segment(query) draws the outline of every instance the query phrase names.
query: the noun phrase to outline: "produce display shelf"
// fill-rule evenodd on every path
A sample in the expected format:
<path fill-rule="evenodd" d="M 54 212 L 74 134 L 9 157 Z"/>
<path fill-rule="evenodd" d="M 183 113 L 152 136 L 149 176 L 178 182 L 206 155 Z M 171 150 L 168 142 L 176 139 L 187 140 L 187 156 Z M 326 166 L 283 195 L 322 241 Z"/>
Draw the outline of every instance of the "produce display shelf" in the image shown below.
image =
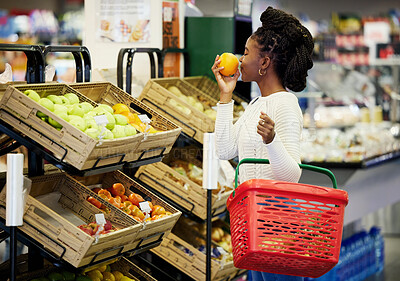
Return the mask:
<path fill-rule="evenodd" d="M 50 153 L 47 152 L 46 149 L 41 146 L 27 136 L 23 135 L 19 132 L 14 131 L 10 125 L 0 121 L 0 131 L 6 134 L 11 137 L 15 140 L 22 145 L 26 147 L 30 150 L 42 156 L 45 160 L 49 162 L 58 168 L 63 170 L 73 175 L 83 176 L 87 176 L 97 174 L 104 173 L 121 169 L 126 165 L 129 167 L 135 167 L 139 166 L 153 163 L 161 161 L 164 156 L 162 153 L 160 155 L 149 158 L 141 159 L 140 157 L 137 161 L 129 162 L 120 161 L 119 163 L 107 165 L 99 167 L 94 166 L 90 169 L 80 170 L 69 164 L 64 162 Z M 57 142 L 53 141 L 55 144 Z"/>
<path fill-rule="evenodd" d="M 308 164 L 327 168 L 341 168 L 358 169 L 369 168 L 378 165 L 400 158 L 400 151 L 395 151 L 373 157 L 365 159 L 365 160 L 358 162 L 324 162 L 326 161 L 316 162 L 313 161 L 309 162 L 303 161 L 304 164 Z"/>
<path fill-rule="evenodd" d="M 182 205 L 176 203 L 176 202 L 155 189 L 153 187 L 139 179 L 135 177 L 134 178 L 136 182 L 137 182 L 169 204 L 175 208 L 179 211 L 183 213 L 181 214 L 191 219 L 198 222 L 204 222 L 205 220 L 197 216 L 190 210 L 183 208 Z M 222 210 L 224 211 L 213 210 L 215 211 L 211 213 L 211 221 L 213 221 L 217 219 L 226 214 L 226 209 Z M 159 185 L 163 185 L 160 182 Z M 183 201 L 186 198 L 182 198 Z"/>

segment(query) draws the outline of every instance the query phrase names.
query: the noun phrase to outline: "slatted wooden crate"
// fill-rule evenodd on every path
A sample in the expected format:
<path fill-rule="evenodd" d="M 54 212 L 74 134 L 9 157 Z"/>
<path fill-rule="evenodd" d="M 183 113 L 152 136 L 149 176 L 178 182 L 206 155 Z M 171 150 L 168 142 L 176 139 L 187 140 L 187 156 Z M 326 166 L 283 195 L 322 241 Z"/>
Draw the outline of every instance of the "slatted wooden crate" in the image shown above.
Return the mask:
<path fill-rule="evenodd" d="M 202 281 L 206 280 L 206 255 L 196 247 L 194 245 L 199 244 L 195 242 L 191 243 L 187 241 L 193 240 L 197 236 L 193 233 L 184 237 L 176 235 L 175 233 L 171 233 L 161 244 L 161 245 L 150 250 L 195 280 Z M 211 259 L 211 280 L 229 280 L 237 275 L 239 271 L 238 269 L 234 267 L 232 259 L 226 261 Z"/>
<path fill-rule="evenodd" d="M 63 95 L 67 93 L 75 93 L 79 98 L 81 102 L 86 101 L 96 107 L 96 103 L 65 84 L 54 84 L 29 84 L 21 86 L 9 86 L 5 92 L 0 102 L 0 119 L 7 123 L 23 134 L 35 141 L 53 154 L 57 158 L 81 170 L 124 162 L 126 156 L 137 152 L 137 149 L 144 138 L 144 134 L 140 133 L 133 136 L 116 139 L 104 140 L 101 142 L 90 137 L 81 131 L 28 97 L 23 92 L 29 88 L 45 96 L 52 94 L 57 95 Z M 52 118 L 63 126 L 61 130 L 58 130 L 35 115 L 40 111 Z"/>
<path fill-rule="evenodd" d="M 182 79 L 195 87 L 204 93 L 217 100 L 219 100 L 220 95 L 220 91 L 217 83 L 213 80 L 207 76 L 193 76 L 189 77 L 185 77 Z M 240 111 L 243 111 L 243 104 L 246 106 L 248 102 L 244 99 L 234 92 L 232 96 L 232 98 L 234 101 L 235 105 L 234 109 L 237 114 L 241 116 Z M 242 107 L 239 106 L 242 105 Z"/>
<path fill-rule="evenodd" d="M 193 181 L 187 177 L 179 173 L 169 166 L 172 160 L 177 159 L 192 163 L 201 168 L 203 163 L 194 156 L 199 152 L 198 151 L 190 148 L 188 149 L 173 149 L 169 155 L 161 162 L 151 164 L 140 167 L 136 173 L 135 177 L 152 187 L 184 208 L 202 219 L 207 219 L 207 192 L 200 184 Z M 226 210 L 226 201 L 233 190 L 226 190 L 223 192 L 213 191 L 211 204 L 212 212 L 214 215 L 222 213 Z"/>
<path fill-rule="evenodd" d="M 166 116 L 152 109 L 143 103 L 133 97 L 116 86 L 108 82 L 90 82 L 88 83 L 80 83 L 70 84 L 71 87 L 95 102 L 112 106 L 118 103 L 122 103 L 130 107 L 132 113 L 147 114 L 151 121 L 150 125 L 161 132 L 153 134 L 148 134 L 140 143 L 136 150 L 126 154 L 125 160 L 130 161 L 134 161 L 140 159 L 144 159 L 166 154 L 169 152 L 175 142 L 181 131 L 181 129 L 177 125 L 166 118 Z"/>
<path fill-rule="evenodd" d="M 103 202 L 110 211 L 104 214 L 106 219 L 110 221 L 118 230 L 99 236 L 97 243 L 94 236 L 89 235 L 76 226 L 95 222 L 95 213 L 102 213 L 94 206 L 87 201 L 88 196 L 92 196 L 99 200 L 102 199 L 66 173 L 50 174 L 31 178 L 32 182 L 32 187 L 24 209 L 24 223 L 19 229 L 41 244 L 44 248 L 76 267 L 83 266 L 127 251 L 135 247 L 135 242 L 141 228 L 141 224 L 130 220 L 128 216 L 115 211 L 108 202 Z M 6 188 L 0 193 L 0 215 L 5 219 Z"/>
<path fill-rule="evenodd" d="M 118 271 L 122 273 L 123 275 L 128 277 L 133 280 L 138 281 L 145 281 L 143 280 L 152 281 L 156 281 L 156 280 L 136 265 L 125 258 L 121 257 L 114 261 L 109 262 L 101 263 L 95 266 L 85 268 L 83 274 L 85 275 L 88 271 L 96 268 L 103 265 L 109 265 L 111 269 L 111 272 Z M 62 272 L 63 270 L 62 268 L 58 268 L 54 266 L 46 266 L 45 268 L 41 269 L 31 272 L 26 272 L 19 274 L 16 278 L 17 281 L 28 281 L 34 279 L 39 279 L 44 277 L 52 272 Z M 80 270 L 79 270 L 74 274 L 78 275 L 80 274 Z"/>
<path fill-rule="evenodd" d="M 150 244 L 163 239 L 168 235 L 176 223 L 182 213 L 177 210 L 141 185 L 130 178 L 120 171 L 111 172 L 84 177 L 74 177 L 87 188 L 89 188 L 94 186 L 104 188 L 109 188 L 115 183 L 122 183 L 126 190 L 125 195 L 129 197 L 132 192 L 140 194 L 145 199 L 151 199 L 153 205 L 159 205 L 165 208 L 165 210 L 173 214 L 164 217 L 157 220 L 140 223 L 140 229 L 134 241 L 130 244 L 130 249 L 135 249 L 139 247 L 145 247 Z M 133 224 L 138 222 L 113 205 L 112 204 L 111 208 L 117 213 L 128 216 L 128 218 Z M 106 201 L 100 198 L 100 202 L 105 203 Z"/>
<path fill-rule="evenodd" d="M 210 117 L 168 90 L 169 86 L 176 86 L 184 96 L 192 96 L 196 98 L 200 97 L 205 105 L 205 109 L 209 109 L 212 106 L 216 105 L 217 101 L 186 82 L 178 78 L 160 78 L 158 79 L 150 79 L 147 83 L 138 99 L 153 109 L 161 111 L 169 118 L 181 127 L 183 132 L 192 137 L 201 143 L 203 143 L 203 139 L 204 133 L 214 131 L 215 120 L 211 119 Z M 183 107 L 187 109 L 185 112 L 179 109 Z"/>

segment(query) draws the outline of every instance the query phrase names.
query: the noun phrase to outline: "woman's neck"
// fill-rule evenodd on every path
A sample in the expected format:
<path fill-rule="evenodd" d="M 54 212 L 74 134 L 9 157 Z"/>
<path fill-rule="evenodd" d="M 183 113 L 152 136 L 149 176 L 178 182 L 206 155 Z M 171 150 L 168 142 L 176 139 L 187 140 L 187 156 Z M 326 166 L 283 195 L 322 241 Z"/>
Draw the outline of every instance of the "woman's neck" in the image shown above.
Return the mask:
<path fill-rule="evenodd" d="M 257 83 L 259 87 L 261 92 L 261 96 L 265 97 L 277 92 L 286 91 L 286 90 L 280 82 L 266 81 L 269 79 L 265 79 Z"/>
<path fill-rule="evenodd" d="M 275 72 L 270 68 L 268 68 L 267 71 L 264 76 L 262 76 L 260 80 L 257 83 L 259 87 L 261 92 L 261 96 L 265 97 L 277 92 L 283 91 L 287 91 L 286 90 L 282 83 L 278 78 Z"/>

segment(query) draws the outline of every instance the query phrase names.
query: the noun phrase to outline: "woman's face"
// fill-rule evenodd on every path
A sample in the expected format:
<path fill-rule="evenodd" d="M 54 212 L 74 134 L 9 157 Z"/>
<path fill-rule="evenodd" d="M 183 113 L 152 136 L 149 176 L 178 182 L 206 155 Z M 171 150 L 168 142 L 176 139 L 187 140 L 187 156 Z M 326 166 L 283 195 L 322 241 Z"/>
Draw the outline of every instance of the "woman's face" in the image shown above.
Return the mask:
<path fill-rule="evenodd" d="M 254 81 L 258 81 L 261 77 L 258 71 L 259 71 L 260 67 L 260 60 L 258 43 L 251 37 L 250 36 L 247 40 L 245 47 L 245 50 L 244 55 L 238 60 L 242 63 L 241 64 L 240 68 L 242 77 L 242 81 L 247 82 Z"/>

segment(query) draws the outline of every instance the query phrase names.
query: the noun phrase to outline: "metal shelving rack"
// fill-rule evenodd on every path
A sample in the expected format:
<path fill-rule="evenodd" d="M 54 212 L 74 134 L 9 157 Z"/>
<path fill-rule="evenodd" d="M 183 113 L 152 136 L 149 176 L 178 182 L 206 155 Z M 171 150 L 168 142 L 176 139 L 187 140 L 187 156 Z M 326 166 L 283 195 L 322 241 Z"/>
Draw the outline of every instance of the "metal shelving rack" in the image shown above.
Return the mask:
<path fill-rule="evenodd" d="M 94 166 L 93 168 L 81 171 L 69 164 L 63 162 L 63 158 L 59 159 L 51 154 L 43 147 L 21 133 L 16 131 L 9 125 L 0 120 L 0 132 L 8 136 L 2 138 L 0 155 L 3 155 L 13 150 L 23 144 L 28 150 L 29 155 L 28 160 L 28 177 L 44 175 L 44 160 L 61 169 L 70 174 L 85 176 L 123 169 L 124 165 L 126 166 L 135 167 L 160 161 L 163 157 L 162 153 L 157 157 L 143 159 L 141 158 L 133 163 L 120 162 L 112 165 L 98 167 Z M 76 78 L 77 82 L 89 82 L 91 75 L 91 63 L 90 54 L 87 48 L 82 46 L 41 46 L 9 44 L 0 44 L 0 51 L 21 51 L 25 53 L 27 57 L 27 83 L 44 83 L 45 57 L 51 52 L 71 52 L 74 56 L 76 67 Z M 33 271 L 44 267 L 44 257 L 56 265 L 61 265 L 68 268 L 73 268 L 73 266 L 62 260 L 63 254 L 57 257 L 27 235 L 21 232 L 17 232 L 17 227 L 6 227 L 4 219 L 0 219 L 0 228 L 4 230 L 0 234 L 0 243 L 10 236 L 10 281 L 16 280 L 17 253 L 17 240 L 28 246 L 28 270 Z M 110 258 L 95 260 L 94 258 L 91 263 L 82 267 L 90 266 L 123 256 L 133 256 L 147 251 L 151 248 L 158 246 L 161 242 L 161 238 L 144 246 L 140 246 L 127 252 L 118 254 Z M 64 147 L 65 153 L 69 151 Z"/>

